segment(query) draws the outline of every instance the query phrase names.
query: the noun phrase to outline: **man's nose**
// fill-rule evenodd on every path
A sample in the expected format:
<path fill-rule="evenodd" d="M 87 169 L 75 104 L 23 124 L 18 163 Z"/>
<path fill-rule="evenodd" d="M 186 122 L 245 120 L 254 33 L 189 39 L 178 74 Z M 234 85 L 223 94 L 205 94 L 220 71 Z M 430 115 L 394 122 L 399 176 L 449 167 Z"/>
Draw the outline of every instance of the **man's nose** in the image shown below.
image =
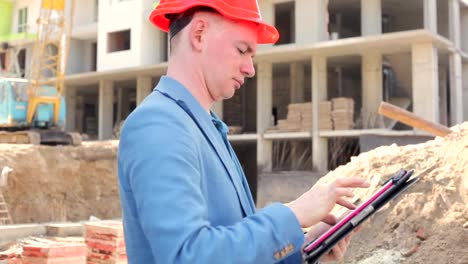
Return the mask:
<path fill-rule="evenodd" d="M 241 71 L 244 75 L 245 77 L 250 78 L 254 77 L 255 75 L 255 69 L 253 61 L 253 58 L 249 56 L 244 62 L 242 66 Z"/>

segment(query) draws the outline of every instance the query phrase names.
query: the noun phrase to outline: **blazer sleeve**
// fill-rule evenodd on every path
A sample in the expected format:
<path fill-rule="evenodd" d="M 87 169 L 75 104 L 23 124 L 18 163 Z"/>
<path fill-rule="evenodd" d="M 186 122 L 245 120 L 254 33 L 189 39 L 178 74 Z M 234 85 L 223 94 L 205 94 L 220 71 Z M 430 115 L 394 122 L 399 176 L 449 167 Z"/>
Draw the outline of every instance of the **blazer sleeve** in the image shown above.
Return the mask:
<path fill-rule="evenodd" d="M 119 150 L 119 166 L 131 189 L 136 206 L 136 210 L 142 230 L 151 247 L 152 253 L 157 263 L 274 263 L 282 260 L 286 263 L 301 263 L 298 257 L 300 248 L 305 239 L 297 219 L 289 208 L 279 203 L 272 204 L 254 214 L 231 226 L 214 226 L 207 220 L 208 208 L 200 187 L 199 153 L 190 130 L 185 123 L 175 116 L 164 122 L 161 117 L 150 123 L 129 122 L 122 132 Z"/>

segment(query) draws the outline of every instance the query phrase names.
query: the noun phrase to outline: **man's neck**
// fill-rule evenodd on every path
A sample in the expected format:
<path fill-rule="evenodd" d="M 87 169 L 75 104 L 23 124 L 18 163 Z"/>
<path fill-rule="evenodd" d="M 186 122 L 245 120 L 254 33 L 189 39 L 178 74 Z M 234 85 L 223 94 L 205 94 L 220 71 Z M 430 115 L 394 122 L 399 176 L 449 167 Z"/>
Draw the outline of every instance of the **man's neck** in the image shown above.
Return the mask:
<path fill-rule="evenodd" d="M 210 110 L 214 102 L 209 93 L 204 79 L 202 74 L 198 71 L 199 67 L 186 61 L 179 60 L 174 58 L 175 59 L 170 60 L 167 71 L 167 76 L 172 78 L 176 80 L 182 84 L 195 98 L 208 113 L 210 113 Z"/>

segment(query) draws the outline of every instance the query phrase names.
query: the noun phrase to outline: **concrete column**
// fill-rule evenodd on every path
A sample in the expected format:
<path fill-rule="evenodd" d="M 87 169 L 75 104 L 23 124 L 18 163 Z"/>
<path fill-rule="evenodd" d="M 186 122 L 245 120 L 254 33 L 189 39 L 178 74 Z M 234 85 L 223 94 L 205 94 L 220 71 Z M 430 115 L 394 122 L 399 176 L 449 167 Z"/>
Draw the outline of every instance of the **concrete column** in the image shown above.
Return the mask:
<path fill-rule="evenodd" d="M 439 67 L 438 71 L 439 73 L 438 77 L 439 91 L 439 123 L 443 125 L 448 126 L 450 122 L 448 115 L 449 111 L 448 106 L 449 105 L 448 100 L 449 100 L 448 95 L 448 84 L 450 76 L 449 75 L 448 70 L 450 67 L 444 68 L 446 67 Z"/>
<path fill-rule="evenodd" d="M 322 41 L 328 40 L 327 26 L 328 20 L 327 4 L 328 0 L 296 0 L 295 3 L 295 39 L 298 44 L 314 43 Z"/>
<path fill-rule="evenodd" d="M 98 125 L 98 136 L 99 140 L 104 140 L 112 138 L 113 122 L 113 90 L 114 86 L 112 81 L 106 80 L 100 80 L 99 85 L 99 101 L 98 120 L 99 124 Z"/>
<path fill-rule="evenodd" d="M 468 53 L 468 7 L 461 9 L 461 14 L 460 12 L 461 20 L 461 49 L 466 53 Z"/>
<path fill-rule="evenodd" d="M 291 103 L 300 103 L 304 101 L 304 65 L 303 63 L 295 62 L 296 63 L 292 63 L 290 68 L 291 92 L 290 96 L 291 98 Z"/>
<path fill-rule="evenodd" d="M 66 120 L 65 127 L 66 131 L 75 131 L 76 129 L 76 122 L 77 94 L 77 87 L 67 86 L 65 88 L 66 100 L 65 98 L 66 104 Z"/>
<path fill-rule="evenodd" d="M 451 117 L 450 115 L 451 126 L 462 123 L 463 121 L 463 95 L 462 72 L 462 61 L 460 53 L 452 53 L 449 58 L 450 62 L 450 111 Z"/>
<path fill-rule="evenodd" d="M 463 121 L 468 121 L 468 63 L 464 63 L 463 66 L 463 93 L 464 111 Z"/>
<path fill-rule="evenodd" d="M 381 16 L 382 11 L 381 0 L 361 0 L 361 28 L 362 36 L 375 35 L 382 34 L 382 14 Z"/>
<path fill-rule="evenodd" d="M 424 29 L 428 30 L 434 33 L 435 34 L 437 34 L 437 0 L 424 0 L 423 6 L 424 12 Z"/>
<path fill-rule="evenodd" d="M 290 66 L 290 103 L 300 103 L 304 102 L 304 64 L 299 62 L 293 62 Z M 297 149 L 298 149 L 301 142 L 297 141 L 291 141 L 291 157 L 292 163 L 291 165 L 292 169 L 297 169 L 299 166 L 299 160 L 298 153 Z"/>
<path fill-rule="evenodd" d="M 211 109 L 219 118 L 223 120 L 224 116 L 223 118 L 223 101 L 218 101 L 220 102 L 216 102 L 212 105 Z"/>
<path fill-rule="evenodd" d="M 149 76 L 138 76 L 137 79 L 136 98 L 136 104 L 139 105 L 143 100 L 146 96 L 150 94 L 153 88 L 152 82 L 152 78 Z"/>
<path fill-rule="evenodd" d="M 364 127 L 375 128 L 378 123 L 377 121 L 378 115 L 378 109 L 380 104 L 383 99 L 383 91 L 382 68 L 382 55 L 377 52 L 370 52 L 362 55 L 362 113 L 363 123 Z"/>
<path fill-rule="evenodd" d="M 272 126 L 272 91 L 273 87 L 272 80 L 272 64 L 270 63 L 261 62 L 257 64 L 257 134 L 259 135 L 257 143 L 257 164 L 259 172 L 266 171 L 271 171 L 272 167 L 272 142 L 263 139 L 263 134 L 268 128 Z"/>
<path fill-rule="evenodd" d="M 417 115 L 430 121 L 439 122 L 439 101 L 438 78 L 438 55 L 437 50 L 432 43 L 414 43 L 412 46 L 412 66 L 413 100 L 413 112 Z"/>
<path fill-rule="evenodd" d="M 449 0 L 448 4 L 449 12 L 449 33 L 450 39 L 453 43 L 455 47 L 455 48 L 459 49 L 461 46 L 461 40 L 460 35 L 461 31 L 460 24 L 460 4 L 459 0 Z"/>
<path fill-rule="evenodd" d="M 312 114 L 313 119 L 312 121 L 313 125 L 312 130 L 312 152 L 313 168 L 320 172 L 324 172 L 328 171 L 328 139 L 319 137 L 319 103 L 324 100 L 327 100 L 327 58 L 320 56 L 314 56 L 312 59 L 312 81 L 312 103 L 313 107 Z"/>

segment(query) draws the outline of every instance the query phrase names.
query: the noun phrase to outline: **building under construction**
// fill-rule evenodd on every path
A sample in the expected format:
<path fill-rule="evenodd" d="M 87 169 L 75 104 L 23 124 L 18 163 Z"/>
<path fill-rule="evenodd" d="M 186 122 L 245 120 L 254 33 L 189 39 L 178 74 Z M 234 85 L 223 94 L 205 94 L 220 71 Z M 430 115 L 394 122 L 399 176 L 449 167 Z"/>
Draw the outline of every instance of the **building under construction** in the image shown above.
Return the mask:
<path fill-rule="evenodd" d="M 282 35 L 278 43 L 259 47 L 255 60 L 256 74 L 231 100 L 215 105 L 214 109 L 233 130 L 230 139 L 250 176 L 259 171 L 304 169 L 323 172 L 344 162 L 348 157 L 378 144 L 415 141 L 426 134 L 380 116 L 376 112 L 383 100 L 413 112 L 420 117 L 449 126 L 468 120 L 468 0 L 259 0 L 264 20 L 276 26 Z M 106 140 L 113 138 L 113 132 L 126 117 L 151 91 L 166 70 L 168 55 L 168 36 L 151 25 L 147 18 L 156 2 L 151 0 L 82 0 L 76 2 L 65 86 L 67 109 L 67 130 L 87 134 L 90 139 Z M 0 0 L 0 59 L 3 72 L 14 70 L 22 77 L 29 75 L 40 1 L 28 0 Z"/>

